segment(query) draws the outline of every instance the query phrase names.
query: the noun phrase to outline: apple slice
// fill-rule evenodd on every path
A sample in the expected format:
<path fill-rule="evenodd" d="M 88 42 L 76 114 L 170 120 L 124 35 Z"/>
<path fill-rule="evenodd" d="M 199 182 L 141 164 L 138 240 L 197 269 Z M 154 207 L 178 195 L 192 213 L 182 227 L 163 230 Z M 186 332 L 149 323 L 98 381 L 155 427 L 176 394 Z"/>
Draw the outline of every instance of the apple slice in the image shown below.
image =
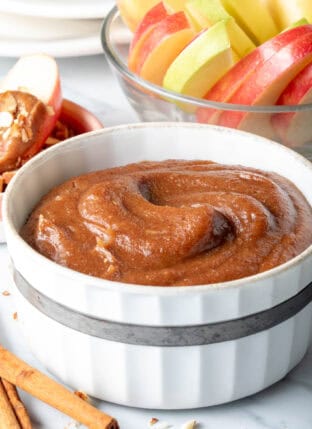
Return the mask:
<path fill-rule="evenodd" d="M 123 20 L 130 30 L 134 32 L 146 13 L 154 6 L 160 1 L 158 0 L 117 0 L 117 5 L 120 13 Z"/>
<path fill-rule="evenodd" d="M 195 97 L 201 98 L 216 82 L 219 79 L 226 73 L 233 64 L 233 59 L 230 41 L 227 30 L 227 26 L 225 21 L 221 21 L 212 27 L 202 32 L 188 45 L 174 61 L 169 68 L 164 78 L 163 85 L 166 89 Z"/>
<path fill-rule="evenodd" d="M 227 12 L 222 5 L 220 0 L 192 0 L 187 2 L 185 8 L 188 14 L 196 24 L 200 30 L 208 28 L 222 20 L 227 20 L 227 28 L 233 50 L 240 59 L 256 48 L 255 44 L 251 40 L 243 30 L 239 26 L 234 19 Z"/>
<path fill-rule="evenodd" d="M 254 71 L 260 64 L 262 64 L 269 59 L 282 48 L 294 40 L 294 39 L 311 33 L 312 27 L 308 25 L 291 29 L 286 32 L 280 34 L 261 45 L 237 63 L 208 91 L 204 97 L 206 100 L 227 103 L 236 91 L 242 84 Z M 200 108 L 197 112 L 197 121 L 203 123 L 218 124 L 219 118 L 222 112 L 220 109 L 206 108 Z"/>
<path fill-rule="evenodd" d="M 0 125 L 1 129 L 0 140 L 0 173 L 18 168 L 22 165 L 22 163 L 34 155 L 39 152 L 51 131 L 50 126 L 50 114 L 45 104 L 32 94 L 19 91 L 7 91 L 0 94 Z"/>
<path fill-rule="evenodd" d="M 50 56 L 42 54 L 35 54 L 21 57 L 0 83 L 0 92 L 9 91 L 20 91 L 27 92 L 35 96 L 47 106 L 48 106 L 51 113 L 50 120 L 50 126 L 52 130 L 60 114 L 62 102 L 62 97 L 59 73 L 56 61 Z"/>
<path fill-rule="evenodd" d="M 304 17 L 311 23 L 312 21 L 312 4 L 311 0 L 267 0 L 268 5 L 274 19 L 278 26 L 280 30 L 282 30 L 291 26 L 293 22 L 298 21 Z"/>
<path fill-rule="evenodd" d="M 186 3 L 190 0 L 163 0 L 164 7 L 165 7 L 170 14 L 175 13 L 181 11 L 185 11 L 185 7 Z"/>
<path fill-rule="evenodd" d="M 129 49 L 128 64 L 129 69 L 131 70 L 135 69 L 138 56 L 140 52 L 142 46 L 154 27 L 158 23 L 168 16 L 168 14 L 162 2 L 160 2 L 150 9 L 139 24 L 135 32 Z"/>
<path fill-rule="evenodd" d="M 312 61 L 312 31 L 312 26 L 307 26 L 311 31 L 306 35 L 296 38 L 278 51 L 270 59 L 259 65 L 255 69 L 229 99 L 229 103 L 253 106 L 260 105 L 274 105 L 283 91 L 295 76 Z M 271 122 L 271 117 L 269 114 L 251 113 L 244 111 L 224 111 L 221 115 L 218 124 L 224 126 L 252 132 L 273 139 L 277 138 Z"/>
<path fill-rule="evenodd" d="M 57 64 L 53 58 L 42 54 L 25 56 L 18 60 L 0 84 L 0 109 L 2 113 L 2 117 L 6 117 L 8 121 L 1 136 L 0 161 L 0 168 L 9 170 L 18 167 L 18 163 L 29 158 L 39 152 L 45 141 L 52 131 L 61 112 L 62 100 L 60 81 Z"/>
<path fill-rule="evenodd" d="M 279 31 L 268 10 L 260 0 L 238 0 L 221 0 L 224 7 L 231 16 L 235 19 L 238 24 L 253 41 L 256 45 L 263 43 L 276 35 Z"/>
<path fill-rule="evenodd" d="M 130 55 L 134 48 L 137 44 L 151 27 L 158 23 L 163 19 L 168 16 L 167 10 L 164 8 L 163 2 L 159 2 L 146 13 L 142 20 L 139 24 L 133 36 L 129 51 Z"/>
<path fill-rule="evenodd" d="M 312 141 L 312 131 L 311 110 L 303 111 L 279 113 L 272 116 L 272 122 L 275 129 L 282 142 L 286 145 L 291 147 L 300 146 Z M 281 105 L 300 105 L 312 103 L 312 64 L 309 64 L 305 69 L 294 78 L 281 95 L 276 104 Z"/>
<path fill-rule="evenodd" d="M 195 33 L 191 28 L 186 16 L 182 11 L 168 16 L 155 25 L 144 40 L 140 47 L 136 52 L 135 58 L 128 59 L 132 71 L 138 74 L 143 78 L 155 84 L 161 85 L 165 74 L 168 68 L 173 61 L 191 40 L 195 37 Z"/>

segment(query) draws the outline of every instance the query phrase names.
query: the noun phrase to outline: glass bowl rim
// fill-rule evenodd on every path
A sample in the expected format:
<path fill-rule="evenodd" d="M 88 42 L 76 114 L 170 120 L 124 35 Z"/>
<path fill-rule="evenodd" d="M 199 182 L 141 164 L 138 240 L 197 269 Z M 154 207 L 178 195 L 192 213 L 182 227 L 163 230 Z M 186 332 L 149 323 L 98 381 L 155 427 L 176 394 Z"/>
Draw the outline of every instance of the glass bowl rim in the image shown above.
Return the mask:
<path fill-rule="evenodd" d="M 312 110 L 312 103 L 293 105 L 256 105 L 252 106 L 248 105 L 225 103 L 206 100 L 180 94 L 149 82 L 130 71 L 124 62 L 114 48 L 110 40 L 111 26 L 114 20 L 120 16 L 120 14 L 117 6 L 114 6 L 103 20 L 101 31 L 101 43 L 105 54 L 111 64 L 119 71 L 121 75 L 125 77 L 132 82 L 153 93 L 163 98 L 188 105 L 195 106 L 199 108 L 214 109 L 232 111 L 238 111 L 273 114 L 276 113 L 288 113 Z"/>

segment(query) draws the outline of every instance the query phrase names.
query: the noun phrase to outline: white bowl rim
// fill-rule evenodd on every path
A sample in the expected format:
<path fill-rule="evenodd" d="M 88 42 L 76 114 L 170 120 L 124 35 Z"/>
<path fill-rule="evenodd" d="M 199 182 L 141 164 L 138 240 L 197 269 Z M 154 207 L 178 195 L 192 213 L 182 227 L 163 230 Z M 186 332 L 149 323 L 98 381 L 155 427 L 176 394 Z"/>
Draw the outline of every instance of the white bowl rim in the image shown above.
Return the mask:
<path fill-rule="evenodd" d="M 113 281 L 96 277 L 82 273 L 61 265 L 49 259 L 33 249 L 29 244 L 24 241 L 14 226 L 12 221 L 9 216 L 9 205 L 8 201 L 16 182 L 20 181 L 24 175 L 31 171 L 32 165 L 40 162 L 45 156 L 45 154 L 59 151 L 76 141 L 82 141 L 86 138 L 102 134 L 108 134 L 126 130 L 146 128 L 207 128 L 212 129 L 219 133 L 227 133 L 247 136 L 256 141 L 265 143 L 269 146 L 274 146 L 287 153 L 309 169 L 312 176 L 312 163 L 301 155 L 290 149 L 278 143 L 257 135 L 238 130 L 218 126 L 202 124 L 177 122 L 149 122 L 147 123 L 125 124 L 101 129 L 73 137 L 40 153 L 25 164 L 18 172 L 11 181 L 6 191 L 3 203 L 3 218 L 5 227 L 6 237 L 10 235 L 19 242 L 20 248 L 32 259 L 46 268 L 47 272 L 51 269 L 66 277 L 71 277 L 72 280 L 83 281 L 91 287 L 106 289 L 107 291 L 122 292 L 137 294 L 149 294 L 163 296 L 192 293 L 203 293 L 213 290 L 224 290 L 247 286 L 251 283 L 257 283 L 279 274 L 288 269 L 296 267 L 312 256 L 312 244 L 305 250 L 298 255 L 287 262 L 267 271 L 257 274 L 239 279 L 225 282 L 187 286 L 165 286 L 143 285 Z"/>

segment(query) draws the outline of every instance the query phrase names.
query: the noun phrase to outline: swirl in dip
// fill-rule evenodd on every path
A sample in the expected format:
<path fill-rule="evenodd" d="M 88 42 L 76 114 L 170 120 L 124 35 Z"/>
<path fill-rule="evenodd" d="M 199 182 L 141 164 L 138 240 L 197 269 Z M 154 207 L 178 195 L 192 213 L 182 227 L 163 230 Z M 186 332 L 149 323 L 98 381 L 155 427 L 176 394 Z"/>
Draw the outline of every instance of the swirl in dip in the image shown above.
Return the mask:
<path fill-rule="evenodd" d="M 144 162 L 92 173 L 74 178 L 55 188 L 42 199 L 20 233 L 32 247 L 55 262 L 81 272 L 106 279 L 129 283 L 164 286 L 209 284 L 237 279 L 268 270 L 289 260 L 302 252 L 312 243 L 312 209 L 300 191 L 287 179 L 276 174 L 239 166 L 222 165 L 208 161 L 184 161 L 171 160 L 160 162 Z"/>

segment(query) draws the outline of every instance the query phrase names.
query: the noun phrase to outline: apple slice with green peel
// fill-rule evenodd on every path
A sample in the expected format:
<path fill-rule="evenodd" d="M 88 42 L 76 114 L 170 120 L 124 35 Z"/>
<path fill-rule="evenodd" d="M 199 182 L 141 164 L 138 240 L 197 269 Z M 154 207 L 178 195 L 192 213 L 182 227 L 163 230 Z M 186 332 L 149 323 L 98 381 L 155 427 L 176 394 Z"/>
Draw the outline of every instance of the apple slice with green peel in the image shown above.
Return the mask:
<path fill-rule="evenodd" d="M 312 128 L 311 111 L 309 110 L 303 111 L 279 113 L 272 116 L 272 120 L 273 126 L 281 140 L 283 144 L 291 147 L 300 146 L 312 141 Z M 281 105 L 300 105 L 312 103 L 312 62 L 300 73 L 294 78 L 281 95 L 276 104 Z"/>
<path fill-rule="evenodd" d="M 169 68 L 164 78 L 163 85 L 166 89 L 187 95 L 200 98 L 228 71 L 233 64 L 233 57 L 229 38 L 225 21 L 221 21 L 212 27 L 202 32 L 188 45 L 174 61 Z"/>
<path fill-rule="evenodd" d="M 222 3 L 227 12 L 235 19 L 238 24 L 253 41 L 257 45 L 263 43 L 276 35 L 279 31 L 270 13 L 260 0 L 221 0 Z"/>
<path fill-rule="evenodd" d="M 291 29 L 278 35 L 261 45 L 237 63 L 208 91 L 204 97 L 207 100 L 224 103 L 228 103 L 230 99 L 242 84 L 254 71 L 258 66 L 268 60 L 282 48 L 293 41 L 294 39 L 311 33 L 312 29 L 311 25 L 307 25 Z M 222 112 L 220 109 L 206 108 L 199 108 L 196 115 L 198 122 L 214 124 L 218 124 L 219 118 Z"/>
<path fill-rule="evenodd" d="M 165 74 L 169 66 L 180 53 L 190 42 L 196 35 L 192 29 L 183 11 L 168 16 L 155 25 L 152 30 L 145 39 L 140 48 L 136 54 L 136 58 L 131 63 L 131 70 L 139 75 L 143 78 L 155 84 L 161 85 Z"/>
<path fill-rule="evenodd" d="M 269 8 L 275 21 L 277 24 L 280 30 L 282 30 L 291 26 L 293 22 L 297 21 L 304 17 L 308 20 L 309 23 L 312 23 L 312 4 L 311 0 L 267 0 Z"/>
<path fill-rule="evenodd" d="M 128 64 L 129 69 L 131 70 L 135 69 L 135 65 L 137 61 L 138 55 L 143 44 L 151 32 L 155 25 L 161 21 L 168 16 L 168 14 L 162 2 L 160 2 L 149 10 L 142 20 L 139 24 L 135 32 L 129 49 Z"/>
<path fill-rule="evenodd" d="M 252 41 L 236 22 L 234 18 L 230 16 L 224 8 L 219 0 L 192 0 L 187 2 L 185 8 L 188 14 L 197 25 L 201 29 L 209 28 L 221 20 L 227 20 L 227 28 L 231 43 L 232 48 L 240 59 L 257 47 L 255 45 Z"/>
<path fill-rule="evenodd" d="M 289 30 L 288 29 L 301 26 L 309 24 L 309 20 L 308 22 L 307 18 L 304 17 L 300 19 L 293 23 L 287 28 L 283 31 Z"/>
<path fill-rule="evenodd" d="M 117 5 L 120 13 L 123 20 L 130 30 L 134 32 L 146 13 L 154 6 L 160 1 L 158 0 L 117 0 Z"/>
<path fill-rule="evenodd" d="M 305 35 L 294 39 L 283 48 L 273 55 L 270 59 L 259 65 L 255 69 L 229 99 L 229 103 L 237 104 L 241 104 L 249 106 L 274 105 L 283 91 L 294 78 L 298 74 L 312 61 L 312 31 Z M 252 132 L 272 139 L 276 139 L 276 134 L 271 121 L 271 115 L 263 113 L 255 113 L 243 111 L 224 111 L 219 118 L 218 124 L 224 126 Z M 307 27 L 312 29 L 312 25 Z"/>

